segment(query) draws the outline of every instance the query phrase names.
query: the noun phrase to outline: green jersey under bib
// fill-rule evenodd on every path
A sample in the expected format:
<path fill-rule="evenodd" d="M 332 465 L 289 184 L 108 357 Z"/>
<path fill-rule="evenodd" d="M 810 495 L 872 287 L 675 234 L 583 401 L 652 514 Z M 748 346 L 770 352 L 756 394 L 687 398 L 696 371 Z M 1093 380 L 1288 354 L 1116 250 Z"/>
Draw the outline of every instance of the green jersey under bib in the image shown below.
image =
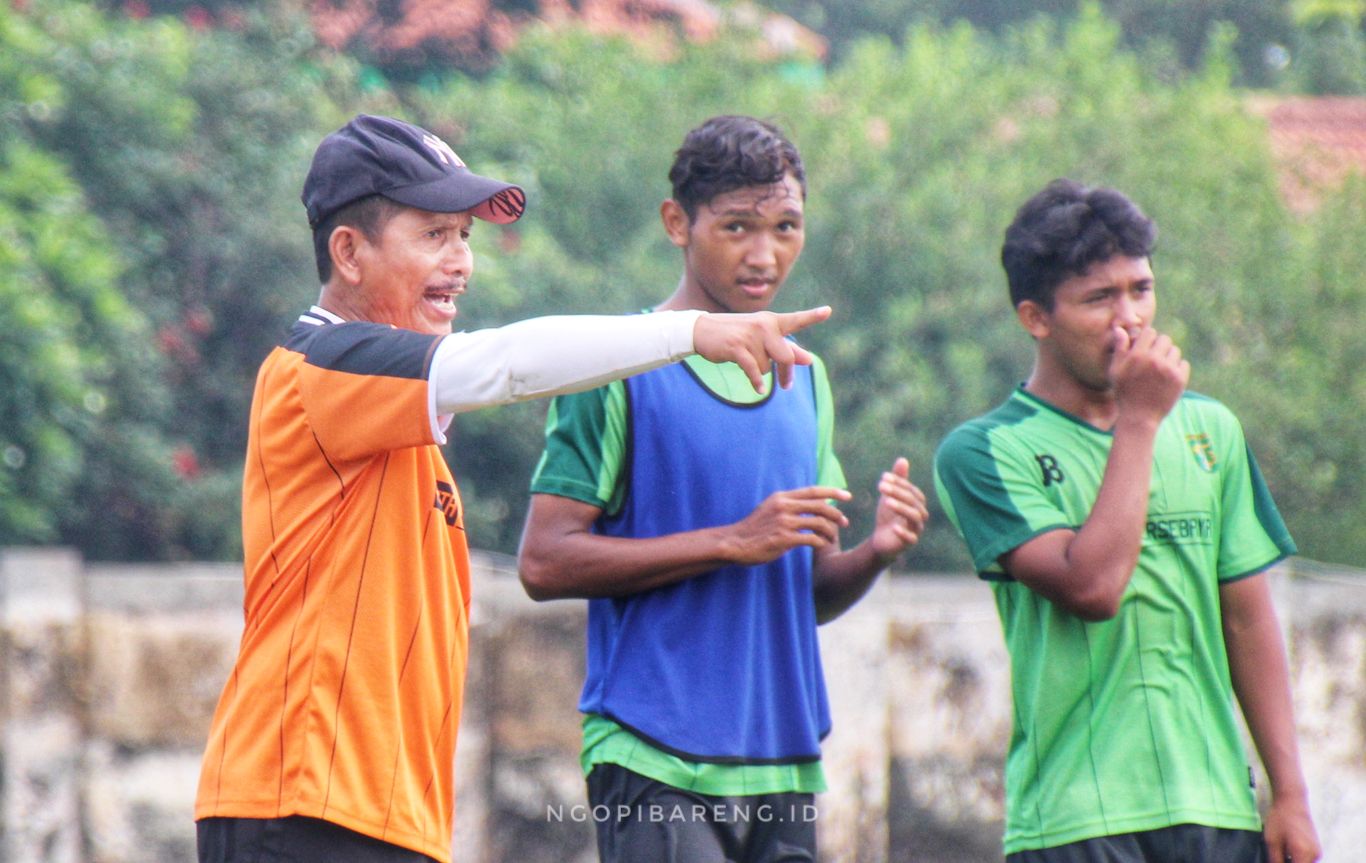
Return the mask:
<path fill-rule="evenodd" d="M 1146 528 L 1138 562 L 1115 619 L 1086 623 L 1010 577 L 1000 565 L 1001 555 L 1052 529 L 1080 529 L 1095 503 L 1113 436 L 1019 389 L 999 408 L 952 431 L 936 453 L 935 478 L 940 502 L 968 545 L 976 570 L 992 587 L 1011 662 L 1014 724 L 1006 765 L 1005 853 L 1056 846 L 1084 839 L 1192 823 L 1232 829 L 1260 829 L 1247 758 L 1235 714 L 1220 614 L 1219 585 L 1263 570 L 1296 551 L 1231 411 L 1214 400 L 1187 392 L 1162 423 L 1157 434 Z"/>

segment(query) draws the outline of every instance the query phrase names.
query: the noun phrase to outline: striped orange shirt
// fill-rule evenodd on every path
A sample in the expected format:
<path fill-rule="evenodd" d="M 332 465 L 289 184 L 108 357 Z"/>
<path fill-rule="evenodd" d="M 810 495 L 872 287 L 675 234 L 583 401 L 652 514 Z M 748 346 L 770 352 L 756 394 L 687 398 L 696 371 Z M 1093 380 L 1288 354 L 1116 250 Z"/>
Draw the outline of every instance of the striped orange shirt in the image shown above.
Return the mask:
<path fill-rule="evenodd" d="M 301 317 L 285 343 L 273 351 L 259 371 L 252 405 L 243 492 L 245 625 L 238 658 L 218 704 L 205 754 L 194 817 L 310 816 L 445 861 L 450 860 L 454 789 L 453 764 L 468 648 L 469 560 L 458 491 L 439 448 L 445 437 L 433 417 L 427 375 L 439 338 L 371 323 L 337 323 L 313 312 Z"/>

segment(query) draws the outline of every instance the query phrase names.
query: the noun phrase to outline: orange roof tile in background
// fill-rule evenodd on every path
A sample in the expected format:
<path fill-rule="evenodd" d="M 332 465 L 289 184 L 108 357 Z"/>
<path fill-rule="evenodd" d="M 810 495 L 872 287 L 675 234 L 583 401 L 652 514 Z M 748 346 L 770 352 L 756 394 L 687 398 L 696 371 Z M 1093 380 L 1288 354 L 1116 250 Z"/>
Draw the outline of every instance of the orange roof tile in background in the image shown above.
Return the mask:
<path fill-rule="evenodd" d="M 1298 212 L 1308 212 L 1317 205 L 1324 192 L 1337 188 L 1351 172 L 1366 176 L 1366 97 L 1260 97 L 1251 102 L 1252 110 L 1267 120 L 1272 151 L 1281 171 L 1280 186 L 1289 207 Z"/>
<path fill-rule="evenodd" d="M 792 19 L 744 2 L 724 11 L 705 0 L 538 0 L 538 12 L 514 17 L 494 8 L 489 0 L 392 0 L 382 4 L 376 0 L 312 0 L 309 8 L 315 33 L 323 44 L 338 51 L 360 44 L 381 58 L 397 58 L 409 53 L 463 57 L 472 66 L 484 65 L 512 45 L 520 28 L 534 22 L 581 23 L 599 33 L 624 35 L 639 39 L 657 38 L 663 30 L 672 30 L 690 41 L 704 41 L 715 36 L 725 23 L 747 24 L 760 34 L 765 50 L 773 56 L 797 55 L 822 60 L 828 51 L 825 39 Z"/>

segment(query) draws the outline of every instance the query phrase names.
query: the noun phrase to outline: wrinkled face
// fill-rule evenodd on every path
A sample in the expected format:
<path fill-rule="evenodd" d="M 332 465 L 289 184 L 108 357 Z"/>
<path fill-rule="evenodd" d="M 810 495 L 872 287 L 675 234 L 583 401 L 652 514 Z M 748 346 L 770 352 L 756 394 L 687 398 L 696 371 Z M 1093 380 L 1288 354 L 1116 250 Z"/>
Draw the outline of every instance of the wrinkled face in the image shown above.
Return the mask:
<path fill-rule="evenodd" d="M 694 307 L 708 311 L 749 312 L 768 309 L 804 246 L 803 199 L 800 184 L 790 173 L 779 184 L 750 186 L 723 193 L 698 208 L 694 222 L 669 229 L 671 240 L 685 251 L 685 285 Z"/>
<path fill-rule="evenodd" d="M 374 243 L 360 237 L 355 254 L 362 273 L 355 300 L 364 319 L 432 335 L 450 334 L 457 313 L 456 298 L 464 292 L 473 269 L 473 255 L 468 244 L 473 218 L 469 213 L 434 213 L 406 207 L 387 222 Z"/>
<path fill-rule="evenodd" d="M 1047 352 L 1052 361 L 1086 389 L 1108 391 L 1113 383 L 1110 370 L 1118 328 L 1127 331 L 1132 340 L 1144 326 L 1152 324 L 1156 309 L 1154 277 L 1148 259 L 1118 255 L 1092 266 L 1084 274 L 1066 279 L 1056 290 L 1052 309 L 1046 311 L 1029 301 L 1020 305 L 1034 305 L 1032 310 L 1020 310 L 1027 328 L 1038 341 L 1040 351 Z"/>

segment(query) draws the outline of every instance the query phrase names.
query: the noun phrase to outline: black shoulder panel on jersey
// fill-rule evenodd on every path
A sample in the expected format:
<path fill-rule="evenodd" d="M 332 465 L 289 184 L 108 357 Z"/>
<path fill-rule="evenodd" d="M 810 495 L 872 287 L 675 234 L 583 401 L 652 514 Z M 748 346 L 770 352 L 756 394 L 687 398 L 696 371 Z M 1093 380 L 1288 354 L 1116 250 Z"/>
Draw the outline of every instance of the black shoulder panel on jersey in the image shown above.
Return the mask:
<path fill-rule="evenodd" d="M 318 367 L 347 373 L 415 379 L 427 379 L 433 354 L 442 337 L 419 333 L 370 322 L 351 322 L 316 325 L 302 320 L 292 328 L 285 345 L 287 349 L 303 353 L 307 363 Z"/>

